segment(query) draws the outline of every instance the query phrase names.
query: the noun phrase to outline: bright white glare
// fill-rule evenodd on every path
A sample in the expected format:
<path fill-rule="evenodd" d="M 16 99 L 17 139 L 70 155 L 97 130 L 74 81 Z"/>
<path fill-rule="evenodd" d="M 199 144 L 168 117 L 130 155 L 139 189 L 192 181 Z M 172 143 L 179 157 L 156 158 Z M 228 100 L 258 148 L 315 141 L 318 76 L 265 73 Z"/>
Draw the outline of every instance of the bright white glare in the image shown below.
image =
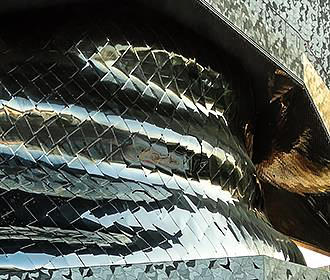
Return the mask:
<path fill-rule="evenodd" d="M 330 257 L 324 255 L 305 248 L 299 246 L 299 248 L 304 256 L 307 264 L 307 266 L 314 268 L 318 267 L 329 266 L 330 264 Z"/>

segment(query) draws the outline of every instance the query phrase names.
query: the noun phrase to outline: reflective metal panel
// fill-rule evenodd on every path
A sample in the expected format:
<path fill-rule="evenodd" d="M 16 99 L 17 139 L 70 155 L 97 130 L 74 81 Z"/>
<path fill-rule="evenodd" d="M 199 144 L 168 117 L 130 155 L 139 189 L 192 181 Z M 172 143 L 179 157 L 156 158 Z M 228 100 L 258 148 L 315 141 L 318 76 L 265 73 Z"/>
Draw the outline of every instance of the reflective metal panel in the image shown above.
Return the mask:
<path fill-rule="evenodd" d="M 149 264 L 117 265 L 80 268 L 74 268 L 54 270 L 41 269 L 27 272 L 17 271 L 4 271 L 0 272 L 1 279 L 15 280 L 20 279 L 48 279 L 52 280 L 63 279 L 67 279 L 71 280 L 78 279 L 89 279 L 93 280 L 106 279 L 140 279 L 149 280 L 172 279 L 250 279 L 268 280 L 289 279 L 330 280 L 330 272 L 323 268 L 318 269 L 290 263 L 282 261 L 265 256 L 250 256 L 248 257 L 230 257 L 215 259 L 196 260 L 168 262 Z"/>
<path fill-rule="evenodd" d="M 34 32 L 33 18 L 26 26 L 14 26 L 1 34 L 0 117 L 0 232 L 0 268 L 31 270 L 41 268 L 56 269 L 61 268 L 185 260 L 204 258 L 261 254 L 302 263 L 303 257 L 297 248 L 289 239 L 272 228 L 262 214 L 248 208 L 263 204 L 254 166 L 248 156 L 247 129 L 254 116 L 253 106 L 247 106 L 253 97 L 246 82 L 239 76 L 240 84 L 229 70 L 233 68 L 227 60 L 212 62 L 219 54 L 209 54 L 197 40 L 196 35 L 167 22 L 165 32 L 160 18 L 135 16 L 135 10 L 124 6 L 86 18 L 89 9 L 62 16 L 48 25 L 42 26 L 39 33 Z M 170 36 L 168 31 L 178 32 L 174 37 Z M 40 27 L 40 17 L 35 22 Z"/>

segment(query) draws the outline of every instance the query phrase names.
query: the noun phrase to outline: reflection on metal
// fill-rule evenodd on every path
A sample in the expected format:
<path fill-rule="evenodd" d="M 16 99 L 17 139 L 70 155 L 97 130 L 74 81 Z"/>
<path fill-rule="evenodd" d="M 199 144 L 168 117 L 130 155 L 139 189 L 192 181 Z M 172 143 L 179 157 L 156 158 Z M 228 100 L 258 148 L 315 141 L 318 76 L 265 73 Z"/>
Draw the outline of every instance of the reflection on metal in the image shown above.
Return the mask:
<path fill-rule="evenodd" d="M 134 27 L 107 14 L 104 18 L 98 14 L 97 19 L 87 19 L 74 18 L 74 25 L 63 20 L 62 25 L 41 34 L 24 33 L 24 26 L 9 31 L 16 36 L 7 36 L 6 31 L 1 34 L 3 46 L 0 82 L 0 126 L 1 130 L 0 155 L 0 268 L 30 270 L 42 268 L 49 269 L 156 262 L 261 254 L 304 264 L 302 254 L 289 239 L 272 228 L 263 215 L 248 208 L 262 203 L 260 188 L 256 180 L 256 172 L 244 146 L 244 129 L 253 118 L 253 110 L 247 115 L 239 105 L 251 98 L 248 89 L 244 91 L 231 82 L 232 78 L 199 62 L 205 58 L 190 59 L 174 51 L 174 44 L 171 37 L 159 33 L 157 20 L 152 21 L 156 27 L 134 22 Z M 152 45 L 146 42 L 148 37 L 153 37 Z M 162 40 L 170 45 L 164 48 Z M 197 44 L 191 48 L 196 52 Z"/>
<path fill-rule="evenodd" d="M 17 271 L 4 271 L 0 272 L 0 277 L 7 280 L 30 279 L 41 279 L 48 280 L 66 279 L 70 280 L 81 279 L 97 280 L 102 279 L 137 279 L 150 280 L 173 279 L 250 279 L 266 280 L 290 279 L 300 279 L 317 280 L 321 279 L 330 280 L 330 272 L 328 268 L 317 269 L 282 261 L 265 256 L 250 256 L 248 257 L 230 257 L 215 259 L 196 260 L 169 262 L 150 264 L 117 265 L 62 269 L 55 270 L 41 269 L 27 272 Z"/>
<path fill-rule="evenodd" d="M 316 98 L 312 103 L 309 96 L 300 88 L 282 74 L 276 73 L 271 87 L 272 99 L 270 103 L 263 112 L 263 117 L 258 126 L 259 133 L 255 136 L 255 147 L 254 154 L 258 177 L 262 185 L 265 211 L 272 224 L 276 229 L 316 250 L 326 254 L 330 254 L 330 210 L 330 148 L 328 135 L 315 110 Z M 322 106 L 318 109 L 322 111 Z"/>
<path fill-rule="evenodd" d="M 303 58 L 304 68 L 304 81 L 306 86 L 321 117 L 326 127 L 330 136 L 330 98 L 329 100 L 330 93 L 329 89 L 318 74 L 311 63 L 310 63 L 308 59 L 304 54 Z M 330 182 L 329 185 L 330 187 Z"/>

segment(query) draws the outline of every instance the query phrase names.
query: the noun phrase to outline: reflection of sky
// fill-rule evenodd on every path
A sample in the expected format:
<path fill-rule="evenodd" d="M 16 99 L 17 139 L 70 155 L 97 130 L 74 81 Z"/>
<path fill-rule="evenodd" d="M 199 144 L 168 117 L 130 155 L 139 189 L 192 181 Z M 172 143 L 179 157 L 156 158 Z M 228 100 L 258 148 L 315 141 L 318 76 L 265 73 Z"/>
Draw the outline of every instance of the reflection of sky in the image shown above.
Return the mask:
<path fill-rule="evenodd" d="M 318 267 L 329 266 L 330 264 L 330 257 L 320 254 L 308 249 L 301 247 L 299 247 L 305 258 L 308 267 Z"/>

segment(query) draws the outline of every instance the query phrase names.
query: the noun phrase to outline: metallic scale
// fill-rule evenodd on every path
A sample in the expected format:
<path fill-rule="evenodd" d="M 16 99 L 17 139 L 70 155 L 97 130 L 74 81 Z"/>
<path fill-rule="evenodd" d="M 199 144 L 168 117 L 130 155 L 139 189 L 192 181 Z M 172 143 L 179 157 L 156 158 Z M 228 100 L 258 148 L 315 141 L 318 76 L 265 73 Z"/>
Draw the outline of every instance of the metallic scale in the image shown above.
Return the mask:
<path fill-rule="evenodd" d="M 31 10 L 8 10 L 0 21 L 8 23 L 0 34 L 0 269 L 21 270 L 50 269 L 158 262 L 255 255 L 265 255 L 288 261 L 304 264 L 304 258 L 297 247 L 288 236 L 295 238 L 294 230 L 288 233 L 283 223 L 298 220 L 295 216 L 285 217 L 285 207 L 322 199 L 327 206 L 327 196 L 319 198 L 318 189 L 305 195 L 306 184 L 298 189 L 294 182 L 286 184 L 272 177 L 273 173 L 285 179 L 271 158 L 272 152 L 283 144 L 278 140 L 295 120 L 297 107 L 309 105 L 302 99 L 296 100 L 301 88 L 285 74 L 276 74 L 272 89 L 276 93 L 285 93 L 263 109 L 269 114 L 262 114 L 257 100 L 262 93 L 255 93 L 252 75 L 241 67 L 240 61 L 203 36 L 139 2 L 119 1 L 115 5 L 103 2 L 74 4 Z M 326 251 L 328 244 L 320 238 L 310 239 L 309 234 L 295 239 L 312 244 Z M 313 126 L 303 134 L 297 129 L 288 145 L 299 136 L 301 141 L 313 139 Z M 309 128 L 315 117 L 301 119 L 301 126 Z M 329 163 L 325 153 L 324 162 L 311 158 L 311 162 L 327 167 Z M 276 116 L 283 116 L 282 105 L 287 105 L 285 113 L 290 117 L 278 122 Z M 308 208 L 309 214 L 318 213 L 315 209 Z M 303 155 L 309 154 L 307 142 Z M 21 20 L 9 22 L 15 15 Z M 304 175 L 312 174 L 307 166 Z M 321 152 L 317 150 L 313 155 L 318 158 Z M 277 224 L 278 218 L 285 222 Z M 321 233 L 328 233 L 321 227 Z"/>

